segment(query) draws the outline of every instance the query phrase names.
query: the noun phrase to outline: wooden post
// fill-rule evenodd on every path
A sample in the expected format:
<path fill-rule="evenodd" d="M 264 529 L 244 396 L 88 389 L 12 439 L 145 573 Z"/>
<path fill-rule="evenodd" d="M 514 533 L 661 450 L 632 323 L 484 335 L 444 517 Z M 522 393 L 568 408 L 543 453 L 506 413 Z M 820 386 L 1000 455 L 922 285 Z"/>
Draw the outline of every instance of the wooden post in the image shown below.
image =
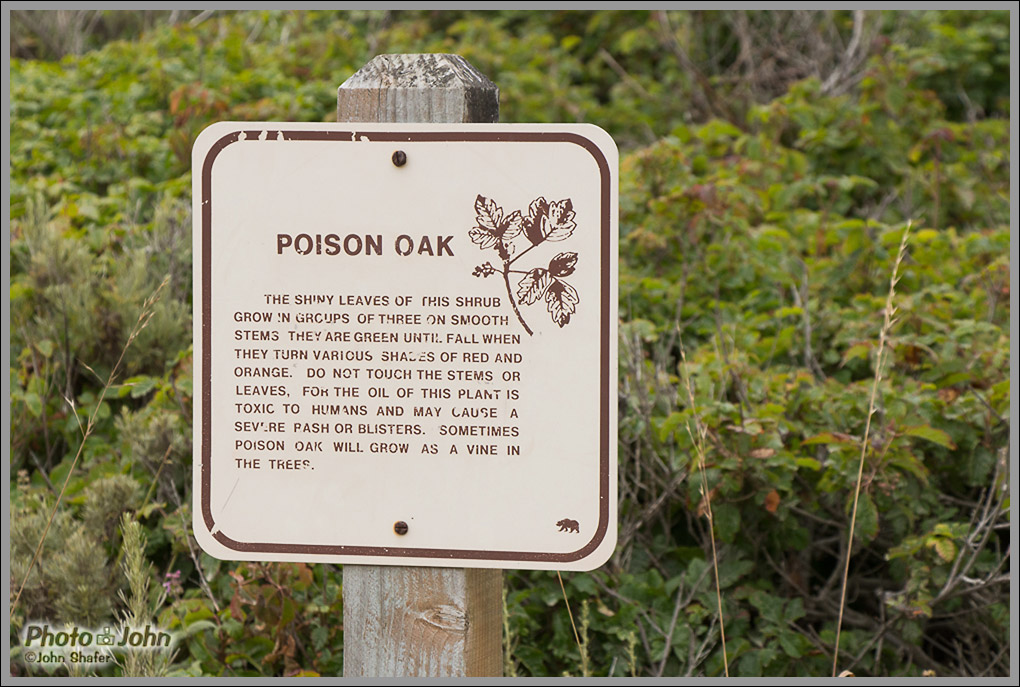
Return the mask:
<path fill-rule="evenodd" d="M 343 571 L 344 633 L 344 677 L 471 677 L 502 676 L 502 570 L 480 569 L 345 565 Z M 378 55 L 338 88 L 337 122 L 489 123 L 498 121 L 498 88 L 460 56 L 438 54 Z"/>

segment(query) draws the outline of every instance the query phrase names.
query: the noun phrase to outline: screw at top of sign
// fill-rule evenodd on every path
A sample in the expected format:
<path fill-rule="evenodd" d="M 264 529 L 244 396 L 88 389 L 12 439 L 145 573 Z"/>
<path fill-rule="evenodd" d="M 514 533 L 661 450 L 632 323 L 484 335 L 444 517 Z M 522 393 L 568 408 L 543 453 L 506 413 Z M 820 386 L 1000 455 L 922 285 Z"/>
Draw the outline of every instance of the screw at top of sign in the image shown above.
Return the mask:
<path fill-rule="evenodd" d="M 406 522 L 402 521 L 397 521 L 394 525 L 394 529 L 395 533 L 399 535 L 405 535 L 408 531 L 408 526 Z"/>
<path fill-rule="evenodd" d="M 401 150 L 396 150 L 392 155 L 392 161 L 395 166 L 400 167 L 404 166 L 407 160 L 407 156 L 405 152 Z"/>

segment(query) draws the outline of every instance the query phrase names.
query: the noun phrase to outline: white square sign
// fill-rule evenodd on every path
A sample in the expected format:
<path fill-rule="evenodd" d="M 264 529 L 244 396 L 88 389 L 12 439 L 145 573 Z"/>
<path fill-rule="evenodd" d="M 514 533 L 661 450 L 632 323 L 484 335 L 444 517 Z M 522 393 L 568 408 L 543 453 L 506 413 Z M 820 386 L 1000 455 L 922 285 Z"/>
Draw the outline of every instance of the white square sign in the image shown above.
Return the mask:
<path fill-rule="evenodd" d="M 193 149 L 195 294 L 194 298 L 196 399 L 194 463 L 195 533 L 204 550 L 219 558 L 400 565 L 587 570 L 606 562 L 616 543 L 617 343 L 617 149 L 608 134 L 592 125 L 219 123 L 202 132 Z"/>

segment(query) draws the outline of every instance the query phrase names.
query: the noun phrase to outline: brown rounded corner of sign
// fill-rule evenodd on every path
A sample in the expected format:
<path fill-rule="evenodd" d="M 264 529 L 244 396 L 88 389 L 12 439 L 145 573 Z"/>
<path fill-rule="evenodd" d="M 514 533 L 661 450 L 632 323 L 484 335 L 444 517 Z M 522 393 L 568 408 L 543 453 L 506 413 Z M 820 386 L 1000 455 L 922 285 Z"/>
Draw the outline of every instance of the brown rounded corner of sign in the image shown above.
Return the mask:
<path fill-rule="evenodd" d="M 240 135 L 245 134 L 247 135 L 252 132 L 247 132 L 242 129 L 237 129 L 222 136 L 213 143 L 206 152 L 202 162 L 203 177 L 211 172 L 212 165 L 217 157 L 227 146 L 240 140 Z"/>
<path fill-rule="evenodd" d="M 202 513 L 203 521 L 208 532 L 212 533 L 215 528 L 215 521 L 211 511 L 211 506 L 207 503 L 203 503 L 202 508 Z"/>
<path fill-rule="evenodd" d="M 241 552 L 250 550 L 250 547 L 241 542 L 235 540 L 227 535 L 222 530 L 218 530 L 214 532 L 210 532 L 212 537 L 225 547 L 235 551 Z"/>
<path fill-rule="evenodd" d="M 581 134 L 574 133 L 570 133 L 563 138 L 585 149 L 594 159 L 598 167 L 604 183 L 608 183 L 611 172 L 608 161 L 600 146 L 593 140 Z M 604 186 L 603 191 L 606 190 Z"/>
<path fill-rule="evenodd" d="M 600 513 L 600 519 L 594 535 L 584 546 L 572 552 L 563 555 L 558 559 L 567 562 L 572 562 L 584 559 L 592 553 L 597 550 L 604 540 L 608 531 L 608 514 Z"/>

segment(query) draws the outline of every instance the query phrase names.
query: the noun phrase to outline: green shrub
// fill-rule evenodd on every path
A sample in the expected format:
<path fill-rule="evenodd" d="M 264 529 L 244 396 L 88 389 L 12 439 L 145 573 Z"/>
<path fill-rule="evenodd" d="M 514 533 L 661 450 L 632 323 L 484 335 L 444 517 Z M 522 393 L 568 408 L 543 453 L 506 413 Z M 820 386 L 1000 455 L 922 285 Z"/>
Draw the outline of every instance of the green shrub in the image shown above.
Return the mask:
<path fill-rule="evenodd" d="M 11 582 L 19 589 L 65 479 L 68 485 L 11 622 L 13 631 L 35 618 L 100 623 L 115 617 L 149 617 L 181 638 L 171 665 L 132 665 L 127 673 L 244 676 L 342 673 L 340 570 L 330 565 L 222 563 L 199 551 L 191 532 L 191 426 L 192 418 L 190 150 L 197 132 L 219 119 L 333 120 L 336 86 L 378 52 L 461 53 L 500 86 L 503 122 L 591 121 L 608 130 L 621 146 L 619 548 L 605 568 L 563 577 L 581 642 L 578 646 L 555 573 L 514 571 L 506 574 L 507 671 L 522 675 L 723 675 L 720 619 L 725 622 L 729 674 L 821 676 L 830 674 L 848 525 L 888 283 L 903 227 L 913 225 L 895 299 L 899 312 L 871 426 L 840 646 L 841 665 L 862 676 L 1008 674 L 1008 518 L 1003 502 L 1009 429 L 1009 14 L 1001 12 L 414 11 L 182 13 L 193 22 L 168 25 L 166 15 L 100 14 L 92 35 L 71 35 L 85 53 L 56 62 L 14 58 L 11 65 Z M 143 301 L 168 276 L 147 325 L 125 351 Z M 17 54 L 45 54 L 40 37 L 21 34 Z M 721 595 L 716 595 L 708 521 L 711 502 Z M 103 384 L 123 353 L 121 373 L 100 405 Z M 71 467 L 90 416 L 96 423 L 73 473 Z M 703 463 L 692 438 L 704 429 Z"/>

